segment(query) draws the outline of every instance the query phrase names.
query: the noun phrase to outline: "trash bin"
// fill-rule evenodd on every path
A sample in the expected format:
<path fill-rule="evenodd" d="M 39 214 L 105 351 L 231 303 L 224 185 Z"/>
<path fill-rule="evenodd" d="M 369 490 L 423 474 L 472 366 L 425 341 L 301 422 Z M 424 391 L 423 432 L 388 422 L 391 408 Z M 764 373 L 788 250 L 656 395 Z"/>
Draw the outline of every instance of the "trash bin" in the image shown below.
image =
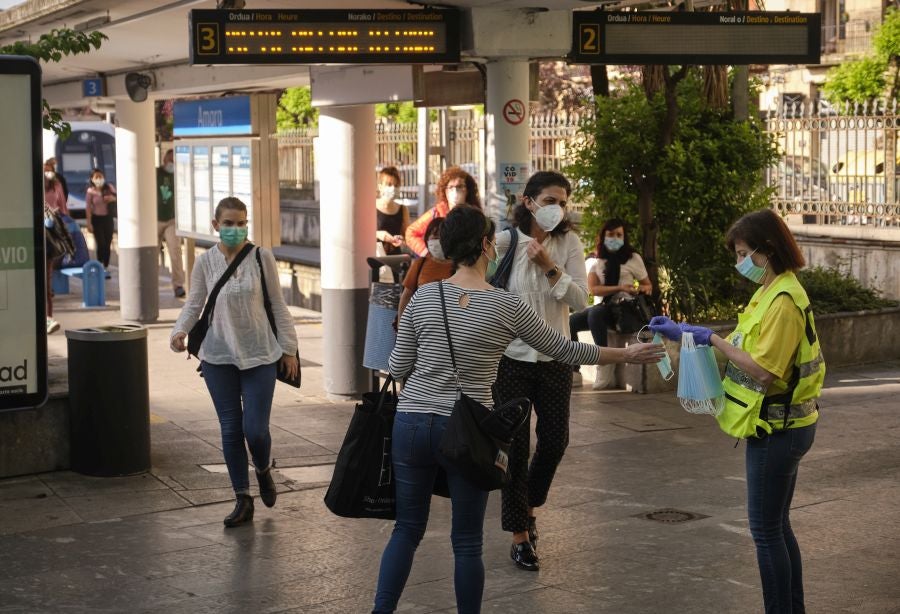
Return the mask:
<path fill-rule="evenodd" d="M 70 407 L 71 467 L 74 471 L 88 475 L 104 477 L 130 475 L 149 471 L 150 465 L 149 396 L 147 346 L 147 329 L 138 325 L 122 324 L 92 328 L 67 330 L 69 399 Z"/>

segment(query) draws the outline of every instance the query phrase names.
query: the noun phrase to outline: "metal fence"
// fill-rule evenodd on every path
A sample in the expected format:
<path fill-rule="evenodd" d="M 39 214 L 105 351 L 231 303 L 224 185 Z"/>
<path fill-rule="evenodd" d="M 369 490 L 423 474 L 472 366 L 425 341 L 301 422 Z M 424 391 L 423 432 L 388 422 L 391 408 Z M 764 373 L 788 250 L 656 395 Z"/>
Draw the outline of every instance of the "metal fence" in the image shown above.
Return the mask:
<path fill-rule="evenodd" d="M 825 54 L 864 54 L 872 50 L 872 36 L 876 25 L 867 20 L 859 19 L 853 19 L 843 24 L 823 26 L 821 30 L 821 51 Z"/>
<path fill-rule="evenodd" d="M 805 224 L 864 226 L 900 228 L 900 207 L 897 202 L 900 191 L 900 159 L 897 154 L 897 102 L 888 103 L 881 102 L 871 105 L 849 105 L 836 108 L 803 104 L 788 105 L 770 113 L 766 123 L 767 131 L 774 136 L 782 157 L 767 173 L 767 183 L 776 189 L 773 205 L 781 213 Z M 885 160 L 894 160 L 894 164 L 885 164 Z"/>

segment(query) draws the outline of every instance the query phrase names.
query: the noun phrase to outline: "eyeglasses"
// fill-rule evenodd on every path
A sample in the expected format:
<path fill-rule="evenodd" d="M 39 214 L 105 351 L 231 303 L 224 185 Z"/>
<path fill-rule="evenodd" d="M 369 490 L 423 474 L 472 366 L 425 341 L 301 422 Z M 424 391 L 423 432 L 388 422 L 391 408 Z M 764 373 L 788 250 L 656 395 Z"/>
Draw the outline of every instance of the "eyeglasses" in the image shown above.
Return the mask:
<path fill-rule="evenodd" d="M 467 190 L 465 184 L 459 184 L 455 185 L 448 185 L 446 189 L 449 191 L 450 190 L 464 191 Z"/>

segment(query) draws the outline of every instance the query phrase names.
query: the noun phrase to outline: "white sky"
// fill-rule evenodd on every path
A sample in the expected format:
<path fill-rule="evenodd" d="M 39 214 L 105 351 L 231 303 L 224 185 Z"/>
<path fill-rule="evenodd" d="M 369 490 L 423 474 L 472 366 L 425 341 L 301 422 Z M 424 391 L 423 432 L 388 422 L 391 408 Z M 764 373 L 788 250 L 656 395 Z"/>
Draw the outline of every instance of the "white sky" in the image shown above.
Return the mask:
<path fill-rule="evenodd" d="M 7 9 L 13 6 L 24 3 L 25 0 L 0 0 L 0 9 Z"/>

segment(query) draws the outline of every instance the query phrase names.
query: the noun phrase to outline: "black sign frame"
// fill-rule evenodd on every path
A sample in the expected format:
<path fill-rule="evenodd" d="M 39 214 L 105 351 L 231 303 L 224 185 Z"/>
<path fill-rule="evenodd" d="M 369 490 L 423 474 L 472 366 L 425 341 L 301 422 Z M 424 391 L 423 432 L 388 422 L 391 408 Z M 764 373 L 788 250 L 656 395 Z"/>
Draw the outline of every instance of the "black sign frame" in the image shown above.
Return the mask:
<path fill-rule="evenodd" d="M 388 10 L 362 9 L 352 10 L 312 9 L 256 10 L 197 10 L 190 11 L 190 65 L 322 64 L 409 64 L 458 63 L 460 59 L 460 11 L 452 9 L 410 9 Z M 300 32 L 316 35 L 317 24 L 327 24 L 359 30 L 371 27 L 381 27 L 392 30 L 396 27 L 416 28 L 421 38 L 387 36 L 383 38 L 360 40 L 363 35 L 334 39 L 325 34 L 331 43 L 309 43 L 314 51 L 291 51 L 291 40 L 302 44 L 302 39 L 294 37 Z M 385 46 L 400 47 L 400 51 L 371 53 L 367 51 L 370 42 Z M 435 46 L 443 51 L 429 51 L 429 34 L 436 37 L 442 30 L 444 37 Z M 239 40 L 231 36 L 232 29 L 242 26 L 245 33 Z M 225 38 L 229 36 L 238 41 L 230 45 Z M 429 30 L 428 25 L 441 27 L 434 31 Z M 262 30 L 263 36 L 255 35 Z M 407 46 L 411 51 L 402 51 Z"/>
<path fill-rule="evenodd" d="M 0 56 L 0 74 L 11 75 L 27 75 L 29 79 L 31 124 L 29 128 L 31 147 L 30 161 L 32 190 L 33 256 L 35 307 L 35 327 L 36 389 L 33 393 L 23 392 L 0 394 L 0 411 L 37 408 L 44 404 L 48 397 L 48 387 L 46 307 L 47 278 L 45 261 L 43 168 L 42 151 L 42 73 L 39 63 L 32 58 L 21 56 Z M 16 147 L 17 143 L 6 143 L 6 147 Z M 10 121 L 22 122 L 22 118 L 18 117 Z"/>
<path fill-rule="evenodd" d="M 575 11 L 573 15 L 572 48 L 568 58 L 570 63 L 579 64 L 649 65 L 653 64 L 676 65 L 688 64 L 703 65 L 793 64 L 819 64 L 821 56 L 821 15 L 816 13 L 774 12 L 723 12 L 709 13 L 687 12 L 629 12 Z M 705 39 L 692 34 L 699 32 L 696 26 L 718 35 L 721 41 L 721 49 L 712 49 L 707 53 L 678 51 L 671 39 L 683 34 L 693 42 Z M 657 53 L 642 51 L 611 52 L 606 48 L 610 29 L 621 38 L 626 32 L 631 42 L 640 40 L 647 46 L 670 44 L 669 48 L 661 47 Z M 804 35 L 807 41 L 801 53 L 773 52 L 766 42 L 766 35 L 774 36 L 773 41 L 784 42 L 784 35 Z M 751 38 L 736 36 L 737 32 L 752 32 Z M 752 52 L 737 52 L 741 43 Z M 778 26 L 777 33 L 771 26 Z"/>

